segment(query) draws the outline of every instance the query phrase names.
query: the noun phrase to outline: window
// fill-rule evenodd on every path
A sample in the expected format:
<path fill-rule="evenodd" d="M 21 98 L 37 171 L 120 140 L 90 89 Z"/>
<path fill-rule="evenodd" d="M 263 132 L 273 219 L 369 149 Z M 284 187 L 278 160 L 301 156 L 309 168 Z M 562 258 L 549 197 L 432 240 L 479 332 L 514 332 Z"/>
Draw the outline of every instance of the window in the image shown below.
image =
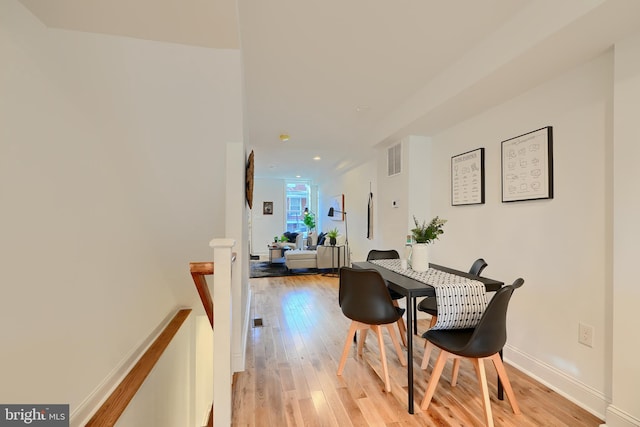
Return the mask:
<path fill-rule="evenodd" d="M 286 231 L 300 233 L 308 230 L 304 223 L 304 209 L 308 207 L 311 211 L 310 200 L 310 184 L 306 181 L 287 181 L 286 186 Z"/>

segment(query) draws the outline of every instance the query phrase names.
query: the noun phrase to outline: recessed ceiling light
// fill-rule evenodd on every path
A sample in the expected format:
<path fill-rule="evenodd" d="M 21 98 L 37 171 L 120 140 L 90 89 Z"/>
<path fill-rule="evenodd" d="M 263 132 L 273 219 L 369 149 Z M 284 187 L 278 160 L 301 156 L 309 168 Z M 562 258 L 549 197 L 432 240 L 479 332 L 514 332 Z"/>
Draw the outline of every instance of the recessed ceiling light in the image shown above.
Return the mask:
<path fill-rule="evenodd" d="M 290 138 L 289 134 L 285 133 L 283 133 L 279 135 L 279 140 L 280 138 L 281 142 L 285 142 L 289 140 Z"/>
<path fill-rule="evenodd" d="M 296 175 L 296 178 L 301 178 L 301 175 Z"/>
<path fill-rule="evenodd" d="M 321 160 L 321 157 L 320 156 L 317 156 L 313 157 L 313 160 L 317 160 L 315 161 Z"/>

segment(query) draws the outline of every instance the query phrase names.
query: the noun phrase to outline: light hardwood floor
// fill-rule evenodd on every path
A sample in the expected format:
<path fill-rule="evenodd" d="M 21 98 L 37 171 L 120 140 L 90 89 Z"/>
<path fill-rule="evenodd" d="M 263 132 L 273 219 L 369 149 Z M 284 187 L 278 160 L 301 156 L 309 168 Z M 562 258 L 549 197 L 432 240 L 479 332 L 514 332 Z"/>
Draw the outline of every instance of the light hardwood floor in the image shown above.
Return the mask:
<path fill-rule="evenodd" d="M 356 360 L 354 346 L 341 377 L 335 375 L 349 324 L 337 303 L 338 279 L 319 275 L 303 275 L 277 278 L 250 279 L 250 286 L 252 290 L 251 319 L 263 319 L 263 326 L 251 328 L 247 345 L 246 371 L 236 374 L 233 389 L 233 426 L 483 426 L 482 408 L 476 376 L 471 363 L 462 360 L 457 387 L 450 387 L 451 361 L 446 367 L 429 409 L 421 412 L 420 406 L 437 352 L 431 354 L 431 364 L 425 372 L 420 369 L 424 340 L 414 336 L 414 364 L 415 414 L 407 413 L 406 368 L 401 366 L 385 330 L 385 341 L 392 385 L 391 393 L 384 392 L 378 346 L 374 334 L 369 334 L 362 359 Z M 507 400 L 496 400 L 495 368 L 486 364 L 495 426 L 598 426 L 602 421 L 508 365 L 507 370 L 523 415 L 514 415 Z M 420 320 L 418 332 L 426 330 L 428 321 Z"/>

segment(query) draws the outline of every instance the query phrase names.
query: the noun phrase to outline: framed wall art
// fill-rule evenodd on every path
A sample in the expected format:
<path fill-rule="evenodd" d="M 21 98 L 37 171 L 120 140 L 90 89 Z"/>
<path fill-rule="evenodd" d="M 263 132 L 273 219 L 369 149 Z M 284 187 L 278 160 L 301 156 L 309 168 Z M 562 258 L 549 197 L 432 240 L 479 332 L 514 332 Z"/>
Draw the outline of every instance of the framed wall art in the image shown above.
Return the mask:
<path fill-rule="evenodd" d="M 253 149 L 248 158 L 246 167 L 245 176 L 245 184 L 246 200 L 250 209 L 252 209 L 253 203 L 254 176 L 254 154 Z"/>
<path fill-rule="evenodd" d="M 552 127 L 549 126 L 503 141 L 501 150 L 502 154 L 502 202 L 509 202 L 553 198 L 553 166 L 552 143 Z"/>
<path fill-rule="evenodd" d="M 455 156 L 451 157 L 451 202 L 452 206 L 484 204 L 485 200 L 485 180 L 484 157 L 484 148 L 480 148 Z"/>
<path fill-rule="evenodd" d="M 273 213 L 273 202 L 271 201 L 266 201 L 264 202 L 263 203 L 263 215 L 272 215 Z"/>
<path fill-rule="evenodd" d="M 344 221 L 344 194 L 340 194 L 342 195 L 337 195 L 332 197 L 329 201 L 329 207 L 334 209 L 336 211 L 331 219 L 335 221 Z"/>

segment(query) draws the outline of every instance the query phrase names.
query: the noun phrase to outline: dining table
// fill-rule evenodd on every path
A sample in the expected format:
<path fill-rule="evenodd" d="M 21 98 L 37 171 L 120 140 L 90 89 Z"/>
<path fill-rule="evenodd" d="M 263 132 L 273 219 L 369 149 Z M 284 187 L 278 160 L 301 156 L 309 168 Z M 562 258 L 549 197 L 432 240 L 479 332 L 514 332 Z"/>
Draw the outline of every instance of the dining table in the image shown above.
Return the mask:
<path fill-rule="evenodd" d="M 368 261 L 361 262 L 352 262 L 352 268 L 363 269 L 373 269 L 379 272 L 382 277 L 387 283 L 388 287 L 402 295 L 406 298 L 407 361 L 407 376 L 408 412 L 414 414 L 413 361 L 413 335 L 416 329 L 414 325 L 415 321 L 413 311 L 411 307 L 415 306 L 416 297 L 436 297 L 436 291 L 434 286 L 401 273 L 392 270 Z M 440 265 L 429 263 L 429 268 L 444 272 L 467 279 L 471 279 L 483 283 L 487 292 L 494 292 L 501 288 L 505 284 L 501 281 L 479 276 L 472 275 L 467 272 Z M 498 381 L 498 397 L 502 400 L 502 387 Z"/>

